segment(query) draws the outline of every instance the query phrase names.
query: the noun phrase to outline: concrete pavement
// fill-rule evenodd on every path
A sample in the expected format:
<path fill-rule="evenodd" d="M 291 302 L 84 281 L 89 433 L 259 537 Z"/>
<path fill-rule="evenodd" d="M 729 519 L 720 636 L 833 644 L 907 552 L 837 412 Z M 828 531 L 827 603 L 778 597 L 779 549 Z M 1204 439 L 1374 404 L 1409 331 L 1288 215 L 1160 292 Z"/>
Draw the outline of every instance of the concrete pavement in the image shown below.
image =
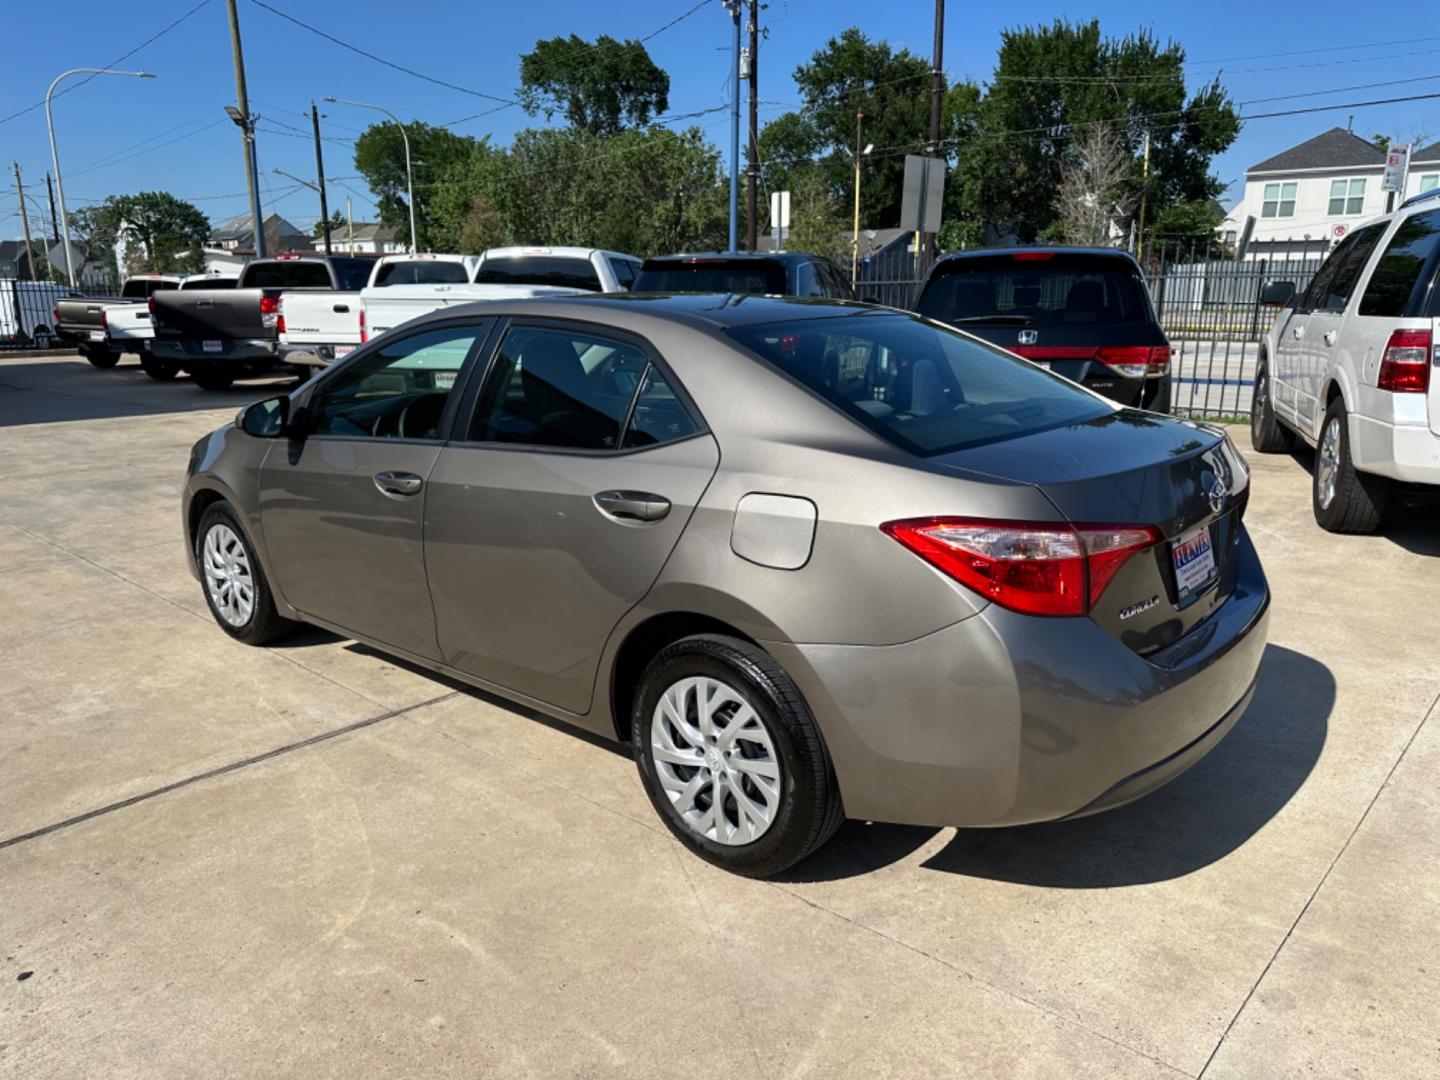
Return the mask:
<path fill-rule="evenodd" d="M 0 726 L 0 1076 L 524 1076 L 627 1077 L 727 1071 L 786 1076 L 1434 1076 L 1440 1069 L 1434 1002 L 1440 999 L 1440 828 L 1437 635 L 1440 630 L 1440 512 L 1429 502 L 1385 537 L 1330 538 L 1312 524 L 1303 460 L 1255 456 L 1249 524 L 1275 589 L 1272 639 L 1252 709 L 1214 754 L 1157 795 L 1097 819 L 1003 831 L 932 830 L 849 823 L 828 849 L 774 884 L 737 880 L 684 854 L 654 817 L 626 755 L 606 745 L 317 631 L 269 651 L 240 647 L 213 626 L 184 564 L 176 495 L 190 442 L 263 391 L 257 383 L 221 396 L 146 379 L 131 363 L 100 372 L 74 357 L 0 361 Z"/>

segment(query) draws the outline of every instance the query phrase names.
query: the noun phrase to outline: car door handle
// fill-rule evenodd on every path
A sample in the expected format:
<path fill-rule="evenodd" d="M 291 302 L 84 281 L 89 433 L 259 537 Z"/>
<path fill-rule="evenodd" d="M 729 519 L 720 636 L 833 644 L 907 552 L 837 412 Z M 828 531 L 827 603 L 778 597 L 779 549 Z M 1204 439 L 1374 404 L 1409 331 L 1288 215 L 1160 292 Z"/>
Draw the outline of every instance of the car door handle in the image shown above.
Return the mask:
<path fill-rule="evenodd" d="M 671 507 L 670 501 L 661 496 L 645 492 L 612 490 L 599 492 L 593 496 L 594 503 L 601 512 L 617 520 L 647 522 L 659 521 L 667 515 Z"/>
<path fill-rule="evenodd" d="M 348 304 L 334 304 L 332 310 L 336 313 L 348 313 L 350 309 Z"/>
<path fill-rule="evenodd" d="M 376 487 L 386 496 L 401 498 L 415 495 L 422 489 L 423 481 L 421 477 L 407 472 L 387 472 L 376 473 L 373 478 Z"/>
<path fill-rule="evenodd" d="M 1327 346 L 1333 346 L 1336 342 L 1339 334 L 1333 330 L 1324 333 L 1323 338 L 1324 341 Z"/>
<path fill-rule="evenodd" d="M 1300 339 L 1304 337 L 1304 326 L 1297 326 L 1292 329 L 1293 338 Z"/>

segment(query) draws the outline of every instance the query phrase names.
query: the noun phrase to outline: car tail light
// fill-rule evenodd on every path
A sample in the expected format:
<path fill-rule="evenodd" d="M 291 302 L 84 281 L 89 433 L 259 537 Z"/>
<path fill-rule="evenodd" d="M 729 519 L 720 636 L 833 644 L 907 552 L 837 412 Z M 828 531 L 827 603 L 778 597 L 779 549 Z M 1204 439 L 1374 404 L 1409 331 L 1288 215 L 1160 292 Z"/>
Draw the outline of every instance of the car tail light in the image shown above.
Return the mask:
<path fill-rule="evenodd" d="M 286 333 L 286 326 L 283 308 L 283 297 L 277 301 L 276 308 L 277 313 L 275 323 L 277 334 L 282 335 Z M 262 313 L 263 311 L 263 299 L 262 301 Z"/>
<path fill-rule="evenodd" d="M 1078 616 L 1088 614 L 1120 567 L 1132 556 L 1164 539 L 1153 526 L 1119 525 L 1076 525 L 944 517 L 891 521 L 881 526 L 883 531 L 941 571 L 999 605 L 1022 613 L 1046 616 Z"/>
<path fill-rule="evenodd" d="M 153 295 L 147 299 L 147 310 L 153 319 L 156 312 L 156 303 Z"/>
<path fill-rule="evenodd" d="M 1135 378 L 1146 377 L 1159 377 L 1169 373 L 1170 351 L 1169 346 L 1102 346 L 1096 352 L 1096 358 L 1122 376 Z"/>
<path fill-rule="evenodd" d="M 277 325 L 278 319 L 279 297 L 261 296 L 259 303 L 259 308 L 262 319 L 262 325 L 269 329 Z"/>
<path fill-rule="evenodd" d="M 52 309 L 53 323 L 58 326 L 60 319 L 60 315 L 58 305 Z"/>
<path fill-rule="evenodd" d="M 108 329 L 108 313 L 102 309 L 100 312 L 100 325 L 102 329 Z"/>
<path fill-rule="evenodd" d="M 365 344 L 368 340 L 366 316 L 363 307 L 359 312 L 359 336 L 361 344 Z"/>
<path fill-rule="evenodd" d="M 1428 390 L 1430 362 L 1431 334 L 1429 329 L 1400 330 L 1391 333 L 1382 357 L 1377 382 L 1380 389 L 1398 392 L 1414 392 L 1423 393 Z"/>
<path fill-rule="evenodd" d="M 1054 258 L 1054 252 L 1050 251 L 1019 251 L 1012 254 L 1012 259 L 1016 261 L 1048 261 Z"/>

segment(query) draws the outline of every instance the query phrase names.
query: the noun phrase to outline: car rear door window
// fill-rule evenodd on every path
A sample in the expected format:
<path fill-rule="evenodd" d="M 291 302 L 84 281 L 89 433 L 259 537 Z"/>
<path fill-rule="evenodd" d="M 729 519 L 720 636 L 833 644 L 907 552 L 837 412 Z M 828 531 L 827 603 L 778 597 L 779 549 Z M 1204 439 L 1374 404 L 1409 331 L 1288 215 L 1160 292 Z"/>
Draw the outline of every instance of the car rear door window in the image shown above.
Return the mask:
<path fill-rule="evenodd" d="M 469 437 L 472 441 L 509 443 L 539 447 L 612 451 L 621 445 L 623 428 L 650 363 L 648 357 L 636 346 L 604 336 L 549 327 L 516 326 L 505 335 L 481 396 Z"/>
<path fill-rule="evenodd" d="M 622 449 L 635 449 L 680 440 L 698 432 L 697 425 L 663 373 L 653 363 L 648 366 L 642 379 L 622 444 Z"/>
<path fill-rule="evenodd" d="M 1412 296 L 1433 276 L 1440 236 L 1440 209 L 1409 217 L 1399 225 L 1372 273 L 1359 307 L 1359 314 L 1363 316 L 1401 317 L 1408 310 Z"/>
<path fill-rule="evenodd" d="M 1355 231 L 1346 239 L 1347 251 L 1337 263 L 1335 272 L 1327 280 L 1323 293 L 1317 294 L 1314 299 L 1313 310 L 1334 312 L 1343 310 L 1376 246 L 1387 227 L 1387 223 L 1380 222 Z"/>
<path fill-rule="evenodd" d="M 311 406 L 313 434 L 353 438 L 395 438 L 431 440 L 443 438 L 442 420 L 448 401 L 466 361 L 483 338 L 489 325 L 487 321 L 449 327 L 392 339 L 387 334 L 381 347 L 342 369 L 320 386 Z"/>

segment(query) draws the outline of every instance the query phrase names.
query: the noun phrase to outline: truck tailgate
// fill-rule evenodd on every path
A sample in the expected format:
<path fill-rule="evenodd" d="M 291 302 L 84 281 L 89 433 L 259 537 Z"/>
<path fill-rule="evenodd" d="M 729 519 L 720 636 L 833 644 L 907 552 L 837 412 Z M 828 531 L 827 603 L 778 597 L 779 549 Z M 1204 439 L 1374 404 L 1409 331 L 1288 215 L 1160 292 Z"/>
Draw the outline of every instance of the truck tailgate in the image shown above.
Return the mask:
<path fill-rule="evenodd" d="M 286 291 L 281 295 L 279 312 L 285 322 L 281 340 L 286 345 L 343 344 L 359 345 L 360 341 L 360 313 L 362 306 L 358 292 L 323 291 L 302 291 Z"/>
<path fill-rule="evenodd" d="M 261 289 L 223 290 L 202 290 L 175 290 L 156 293 L 151 299 L 155 337 L 164 340 L 241 339 L 252 340 L 276 337 L 274 327 L 265 325 L 260 310 Z"/>

